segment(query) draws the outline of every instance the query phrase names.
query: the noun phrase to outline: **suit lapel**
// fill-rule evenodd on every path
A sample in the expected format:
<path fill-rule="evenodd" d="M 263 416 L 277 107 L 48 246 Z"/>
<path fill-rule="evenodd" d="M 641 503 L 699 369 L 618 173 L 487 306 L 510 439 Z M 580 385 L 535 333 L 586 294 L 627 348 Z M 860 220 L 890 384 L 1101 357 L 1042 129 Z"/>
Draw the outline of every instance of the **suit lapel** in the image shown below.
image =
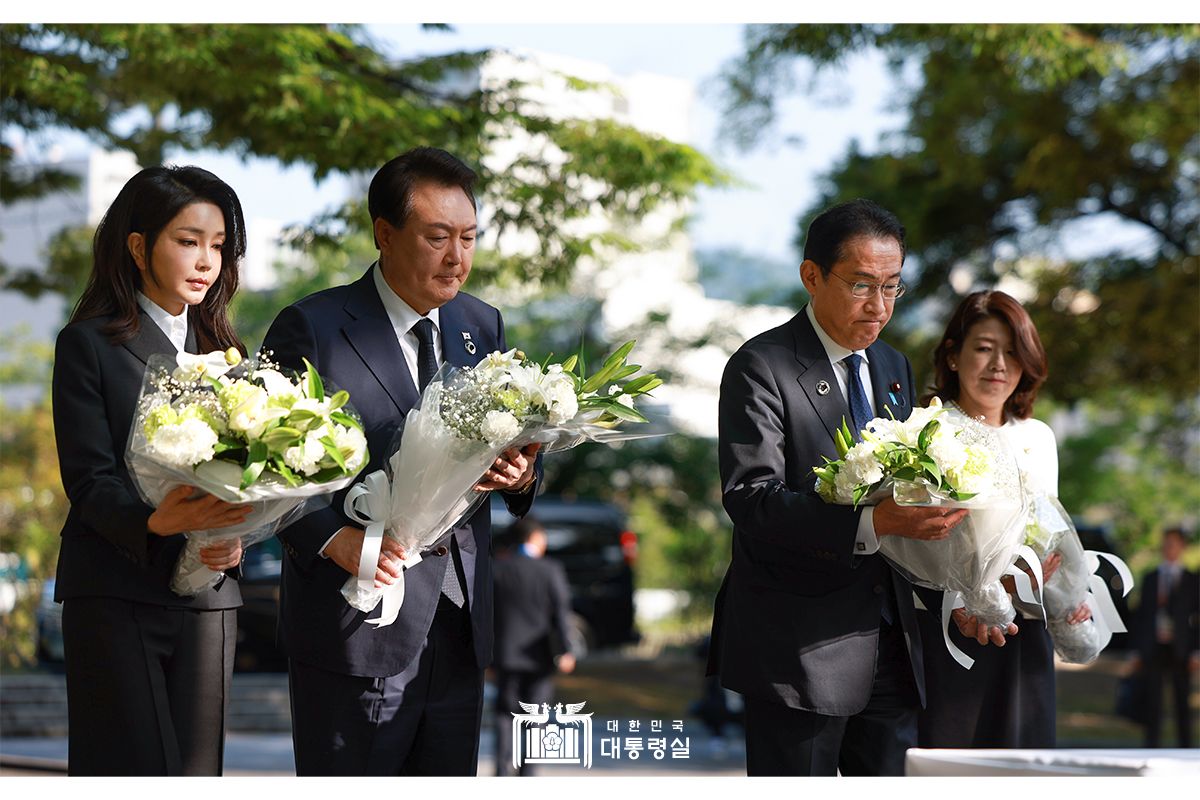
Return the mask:
<path fill-rule="evenodd" d="M 803 308 L 791 321 L 795 340 L 795 353 L 800 370 L 797 380 L 832 439 L 844 420 L 849 426 L 850 414 L 848 404 L 840 388 L 827 354 L 809 320 Z"/>
<path fill-rule="evenodd" d="M 400 412 L 406 412 L 416 404 L 418 397 L 417 388 L 406 364 L 393 327 L 375 287 L 372 269 L 363 278 L 351 285 L 351 292 L 344 309 L 353 320 L 343 326 L 343 332 L 365 365 L 385 389 Z"/>
<path fill-rule="evenodd" d="M 866 349 L 869 357 L 868 366 L 872 384 L 872 391 L 877 417 L 888 418 L 888 408 L 897 420 L 904 420 L 910 415 L 912 408 L 908 399 L 911 387 L 906 386 L 906 370 L 897 368 L 896 359 L 888 358 L 882 349 L 873 344 Z"/>
<path fill-rule="evenodd" d="M 442 360 L 458 367 L 473 367 L 486 355 L 478 327 L 468 323 L 456 298 L 439 308 L 439 326 L 441 337 Z M 472 347 L 468 348 L 470 342 Z"/>
<path fill-rule="evenodd" d="M 145 312 L 141 311 L 139 317 L 139 325 L 137 334 L 131 339 L 123 343 L 123 346 L 144 364 L 148 363 L 149 357 L 156 354 L 174 355 L 177 351 L 174 345 L 158 326 Z M 189 336 L 193 335 L 189 329 Z"/>
<path fill-rule="evenodd" d="M 200 354 L 195 327 L 189 318 L 189 322 L 185 342 L 185 352 L 193 354 Z"/>

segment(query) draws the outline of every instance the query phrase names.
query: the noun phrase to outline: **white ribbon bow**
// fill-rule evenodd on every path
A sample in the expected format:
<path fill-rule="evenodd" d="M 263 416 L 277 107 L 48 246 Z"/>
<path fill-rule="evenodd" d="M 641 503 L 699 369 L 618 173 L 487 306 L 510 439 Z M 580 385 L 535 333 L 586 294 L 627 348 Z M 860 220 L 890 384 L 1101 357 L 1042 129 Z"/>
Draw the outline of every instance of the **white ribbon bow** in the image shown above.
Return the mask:
<path fill-rule="evenodd" d="M 390 512 L 390 484 L 384 471 L 378 470 L 364 477 L 362 482 L 352 487 L 347 494 L 344 503 L 344 510 L 347 516 L 365 527 L 365 533 L 358 567 L 357 584 L 361 592 L 374 592 L 375 574 L 379 560 L 387 517 Z M 378 618 L 365 620 L 371 625 L 382 627 L 392 624 L 397 617 L 404 598 L 404 571 L 422 561 L 420 553 L 406 554 L 401 574 L 395 582 L 382 588 L 382 607 Z"/>

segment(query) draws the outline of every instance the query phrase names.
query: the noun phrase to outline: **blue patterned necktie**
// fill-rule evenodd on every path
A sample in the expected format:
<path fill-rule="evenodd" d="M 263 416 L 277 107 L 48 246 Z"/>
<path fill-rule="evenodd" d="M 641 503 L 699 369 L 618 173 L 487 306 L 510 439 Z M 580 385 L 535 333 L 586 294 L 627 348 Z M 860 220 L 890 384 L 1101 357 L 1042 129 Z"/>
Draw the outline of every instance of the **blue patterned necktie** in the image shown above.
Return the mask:
<path fill-rule="evenodd" d="M 423 392 L 438 370 L 437 359 L 434 344 L 434 324 L 427 318 L 422 318 L 410 329 L 418 337 L 419 345 L 417 362 L 418 372 L 418 389 Z M 465 602 L 465 596 L 458 576 L 457 561 L 457 542 L 451 537 L 450 550 L 445 557 L 447 562 L 441 589 L 443 594 L 458 607 L 462 608 Z"/>
<path fill-rule="evenodd" d="M 849 406 L 851 414 L 851 425 L 855 440 L 861 439 L 860 433 L 874 417 L 860 375 L 860 366 L 864 359 L 856 353 L 852 353 L 842 360 L 848 367 L 848 377 L 847 382 Z"/>

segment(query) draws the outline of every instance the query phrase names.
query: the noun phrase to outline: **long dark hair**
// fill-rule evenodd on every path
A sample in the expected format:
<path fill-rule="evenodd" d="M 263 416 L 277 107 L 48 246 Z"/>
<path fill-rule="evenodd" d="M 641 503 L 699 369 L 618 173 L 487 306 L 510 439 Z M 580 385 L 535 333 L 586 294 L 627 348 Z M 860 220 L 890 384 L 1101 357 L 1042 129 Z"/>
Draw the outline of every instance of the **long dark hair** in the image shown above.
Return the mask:
<path fill-rule="evenodd" d="M 1005 403 L 1005 412 L 1017 419 L 1026 419 L 1031 415 L 1038 391 L 1047 377 L 1048 369 L 1046 354 L 1035 326 L 1027 311 L 1016 299 L 1001 291 L 987 290 L 970 294 L 962 300 L 951 317 L 933 356 L 935 372 L 933 388 L 921 398 L 924 404 L 934 395 L 944 400 L 956 400 L 960 391 L 959 374 L 949 368 L 950 358 L 960 352 L 964 342 L 972 327 L 982 320 L 991 317 L 1004 322 L 1012 332 L 1016 359 L 1023 372 L 1017 386 Z"/>
<path fill-rule="evenodd" d="M 220 273 L 200 304 L 188 307 L 188 319 L 202 352 L 233 347 L 246 352 L 227 317 L 227 308 L 239 285 L 239 265 L 246 248 L 245 225 L 241 205 L 234 191 L 215 175 L 197 166 L 161 166 L 147 167 L 128 180 L 107 211 L 93 238 L 93 266 L 87 285 L 72 314 L 70 323 L 110 315 L 114 318 L 102 330 L 115 345 L 132 339 L 139 330 L 139 306 L 135 295 L 142 288 L 142 277 L 126 242 L 131 232 L 143 235 L 148 268 L 156 240 L 166 225 L 189 204 L 204 202 L 215 204 L 223 214 L 226 234 Z"/>

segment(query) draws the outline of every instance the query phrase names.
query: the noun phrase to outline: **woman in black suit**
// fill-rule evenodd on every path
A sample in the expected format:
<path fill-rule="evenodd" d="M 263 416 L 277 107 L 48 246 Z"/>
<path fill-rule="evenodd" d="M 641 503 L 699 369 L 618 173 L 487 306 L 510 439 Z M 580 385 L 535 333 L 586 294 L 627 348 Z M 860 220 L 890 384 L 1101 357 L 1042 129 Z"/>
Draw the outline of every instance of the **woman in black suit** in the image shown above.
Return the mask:
<path fill-rule="evenodd" d="M 244 221 L 237 195 L 216 176 L 195 166 L 145 168 L 126 183 L 102 221 L 93 240 L 93 268 L 84 294 L 57 340 L 53 379 L 53 410 L 61 476 L 70 503 L 58 560 L 55 599 L 62 602 L 69 722 L 69 772 L 74 775 L 217 775 L 221 773 L 225 714 L 231 677 L 240 595 L 236 580 L 229 576 L 195 597 L 177 597 L 167 586 L 186 531 L 223 527 L 242 521 L 250 507 L 229 504 L 185 486 L 176 487 L 155 510 L 141 501 L 127 470 L 124 454 L 147 359 L 155 353 L 203 352 L 234 347 L 244 351 L 225 313 L 238 284 L 238 264 L 245 251 Z M 203 550 L 203 562 L 214 571 L 237 571 L 241 557 L 240 543 L 217 544 Z"/>

